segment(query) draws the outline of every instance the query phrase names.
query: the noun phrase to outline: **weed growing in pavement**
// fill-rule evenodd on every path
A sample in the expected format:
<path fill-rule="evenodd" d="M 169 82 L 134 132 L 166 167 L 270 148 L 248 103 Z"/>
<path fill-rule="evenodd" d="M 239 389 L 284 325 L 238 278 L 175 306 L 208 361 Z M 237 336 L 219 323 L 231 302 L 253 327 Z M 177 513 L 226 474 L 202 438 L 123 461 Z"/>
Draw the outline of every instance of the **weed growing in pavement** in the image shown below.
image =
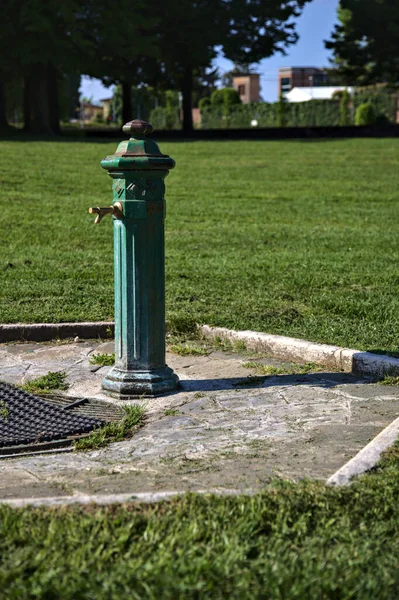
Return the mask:
<path fill-rule="evenodd" d="M 4 400 L 1 400 L 0 403 L 0 418 L 2 418 L 5 420 L 8 418 L 9 414 L 9 410 Z"/>
<path fill-rule="evenodd" d="M 29 393 L 34 394 L 38 393 L 43 394 L 50 393 L 55 390 L 62 390 L 64 391 L 68 389 L 68 385 L 66 381 L 66 372 L 48 372 L 46 375 L 33 379 L 21 386 L 22 389 Z"/>
<path fill-rule="evenodd" d="M 225 352 L 231 352 L 238 353 L 246 351 L 246 344 L 241 340 L 232 341 L 228 339 L 219 337 L 220 336 L 216 336 L 208 342 L 216 349 Z"/>
<path fill-rule="evenodd" d="M 113 366 L 115 362 L 115 355 L 114 353 L 110 354 L 104 353 L 103 354 L 99 353 L 100 354 L 95 354 L 91 355 L 89 359 L 89 363 L 93 365 L 104 366 Z"/>
<path fill-rule="evenodd" d="M 176 409 L 172 408 L 168 408 L 170 409 L 164 409 L 164 415 L 167 416 L 176 416 L 180 414 L 180 411 Z"/>
<path fill-rule="evenodd" d="M 383 385 L 399 385 L 399 376 L 394 376 L 386 375 L 383 380 L 382 379 L 379 383 Z"/>
<path fill-rule="evenodd" d="M 142 406 L 136 405 L 127 405 L 123 407 L 124 415 L 121 421 L 115 422 L 108 422 L 103 426 L 95 430 L 89 435 L 80 439 L 75 442 L 75 450 L 92 450 L 106 446 L 111 443 L 118 442 L 131 438 L 137 430 L 144 425 L 145 419 L 145 410 Z"/>
<path fill-rule="evenodd" d="M 211 351 L 207 348 L 199 346 L 194 345 L 191 343 L 188 342 L 184 343 L 178 343 L 170 346 L 169 348 L 172 353 L 182 356 L 208 356 Z"/>
<path fill-rule="evenodd" d="M 296 374 L 303 375 L 313 372 L 321 371 L 323 367 L 314 363 L 307 363 L 302 365 L 294 363 L 288 363 L 278 367 L 271 365 L 265 365 L 261 363 L 253 361 L 249 361 L 242 364 L 243 367 L 254 371 L 258 375 L 274 376 L 275 375 L 292 375 Z"/>

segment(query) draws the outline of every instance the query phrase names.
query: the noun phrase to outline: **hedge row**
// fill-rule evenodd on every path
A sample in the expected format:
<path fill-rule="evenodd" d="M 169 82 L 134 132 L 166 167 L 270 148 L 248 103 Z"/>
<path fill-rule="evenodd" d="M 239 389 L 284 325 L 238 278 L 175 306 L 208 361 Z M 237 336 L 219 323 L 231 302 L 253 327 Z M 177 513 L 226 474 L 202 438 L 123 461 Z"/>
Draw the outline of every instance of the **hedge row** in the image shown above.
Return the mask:
<path fill-rule="evenodd" d="M 245 128 L 251 127 L 251 122 L 257 121 L 257 127 L 318 127 L 339 126 L 341 121 L 340 102 L 336 100 L 314 100 L 298 103 L 284 103 L 282 107 L 279 102 L 273 103 L 257 103 L 233 105 L 230 110 L 230 114 L 226 116 L 226 111 L 223 106 L 209 106 L 201 109 L 201 129 L 212 129 Z M 348 125 L 354 125 L 356 109 L 365 102 L 371 103 L 377 116 L 377 122 L 396 122 L 396 96 L 389 93 L 374 93 L 360 92 L 355 95 L 348 111 Z M 180 129 L 178 110 L 169 110 L 165 108 L 157 108 L 151 112 L 150 120 L 155 129 Z"/>
<path fill-rule="evenodd" d="M 201 127 L 206 129 L 211 128 L 246 128 L 251 126 L 251 121 L 256 120 L 259 127 L 276 127 L 280 125 L 281 120 L 286 127 L 317 126 L 339 125 L 340 116 L 339 104 L 335 101 L 311 101 L 293 104 L 285 103 L 282 110 L 283 115 L 279 117 L 279 103 L 272 104 L 266 103 L 256 103 L 236 106 L 232 108 L 230 115 L 227 117 L 223 115 L 221 109 L 210 107 L 202 111 L 201 116 L 202 118 Z"/>
<path fill-rule="evenodd" d="M 283 110 L 279 104 L 259 103 L 240 105 L 232 108 L 229 117 L 224 116 L 222 110 L 210 106 L 201 112 L 202 121 L 200 127 L 204 129 L 223 128 L 247 128 L 251 126 L 251 121 L 257 120 L 257 127 L 274 127 L 281 126 L 281 120 L 286 127 L 313 127 L 336 126 L 340 125 L 340 104 L 338 100 L 312 100 L 307 102 L 295 103 L 284 103 Z M 348 112 L 348 125 L 355 125 L 355 114 L 358 106 L 368 101 L 373 105 L 378 121 L 396 122 L 396 97 L 386 94 L 372 96 L 364 94 L 359 94 L 354 97 Z M 279 113 L 282 109 L 283 118 L 279 117 Z"/>

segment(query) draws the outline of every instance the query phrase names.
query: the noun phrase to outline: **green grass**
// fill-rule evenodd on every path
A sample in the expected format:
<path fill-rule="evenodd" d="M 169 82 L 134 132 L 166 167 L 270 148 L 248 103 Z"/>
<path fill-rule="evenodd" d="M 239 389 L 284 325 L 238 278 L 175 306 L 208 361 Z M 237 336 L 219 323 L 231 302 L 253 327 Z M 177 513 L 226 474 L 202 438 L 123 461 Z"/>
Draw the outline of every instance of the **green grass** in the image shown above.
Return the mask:
<path fill-rule="evenodd" d="M 164 411 L 163 411 L 165 416 L 176 416 L 180 414 L 180 411 L 177 409 L 170 408 L 168 409 L 164 409 Z"/>
<path fill-rule="evenodd" d="M 4 400 L 1 400 L 0 403 L 0 418 L 4 419 L 2 420 L 7 420 L 9 415 L 9 410 L 7 405 Z"/>
<path fill-rule="evenodd" d="M 122 598 L 149 600 L 227 599 L 232 600 L 397 600 L 399 593 L 399 445 L 395 445 L 375 472 L 356 480 L 352 486 L 333 490 L 318 482 L 302 481 L 296 484 L 275 480 L 263 492 L 252 497 L 225 497 L 188 495 L 168 503 L 127 505 L 123 506 L 40 509 L 36 508 L 14 509 L 0 505 L 0 599 L 118 600 Z"/>
<path fill-rule="evenodd" d="M 212 346 L 215 350 L 219 350 L 223 352 L 242 353 L 255 354 L 259 357 L 259 353 L 248 352 L 245 342 L 241 341 L 242 340 L 236 341 L 232 341 L 228 339 L 223 339 L 218 336 L 209 340 L 208 339 L 208 344 Z"/>
<path fill-rule="evenodd" d="M 383 385 L 399 385 L 399 376 L 394 376 L 386 375 L 379 383 Z"/>
<path fill-rule="evenodd" d="M 168 348 L 171 352 L 181 356 L 206 356 L 210 354 L 211 350 L 208 348 L 199 346 L 192 343 L 184 342 L 186 343 L 179 343 L 173 344 Z"/>
<path fill-rule="evenodd" d="M 287 363 L 280 367 L 276 367 L 271 365 L 265 365 L 262 363 L 254 361 L 250 361 L 242 364 L 243 367 L 252 370 L 258 375 L 265 375 L 270 376 L 288 374 L 288 375 L 297 374 L 304 375 L 313 372 L 322 370 L 324 368 L 314 363 L 299 364 L 293 363 Z"/>
<path fill-rule="evenodd" d="M 48 372 L 48 374 L 31 380 L 25 384 L 20 387 L 31 394 L 36 394 L 38 393 L 43 394 L 50 393 L 55 390 L 68 390 L 68 385 L 65 380 L 66 378 L 66 372 Z"/>
<path fill-rule="evenodd" d="M 115 354 L 99 353 L 100 354 L 95 354 L 91 355 L 89 359 L 89 363 L 93 365 L 106 366 L 113 366 L 115 362 Z"/>
<path fill-rule="evenodd" d="M 132 437 L 139 427 L 143 427 L 145 420 L 145 410 L 142 406 L 136 405 L 127 405 L 123 407 L 124 415 L 121 421 L 107 423 L 102 427 L 95 430 L 89 435 L 78 440 L 74 444 L 75 450 L 91 450 L 104 447 L 114 442 L 119 442 Z"/>
<path fill-rule="evenodd" d="M 399 139 L 357 139 L 324 141 L 200 141 L 161 143 L 161 150 L 175 158 L 177 166 L 167 179 L 166 258 L 167 318 L 186 327 L 196 322 L 242 329 L 258 330 L 373 351 L 398 351 L 399 239 L 394 225 L 399 219 Z M 111 182 L 99 165 L 101 158 L 115 151 L 117 141 L 4 141 L 0 143 L 2 197 L 0 255 L 0 322 L 63 321 L 113 319 L 113 248 L 111 219 L 106 219 L 97 227 L 87 212 L 89 205 L 108 205 L 111 199 Z"/>

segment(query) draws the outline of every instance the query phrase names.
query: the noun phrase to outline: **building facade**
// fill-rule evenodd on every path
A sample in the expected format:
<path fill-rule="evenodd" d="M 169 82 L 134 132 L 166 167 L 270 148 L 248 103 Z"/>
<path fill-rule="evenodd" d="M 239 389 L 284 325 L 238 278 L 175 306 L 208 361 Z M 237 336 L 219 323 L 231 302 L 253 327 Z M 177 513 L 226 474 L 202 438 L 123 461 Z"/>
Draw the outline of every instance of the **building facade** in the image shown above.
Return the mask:
<path fill-rule="evenodd" d="M 281 93 L 285 97 L 292 89 L 297 87 L 301 88 L 318 87 L 327 85 L 328 77 L 326 71 L 315 67 L 285 67 L 279 69 L 278 80 L 278 93 L 280 97 Z"/>
<path fill-rule="evenodd" d="M 94 121 L 99 114 L 102 118 L 103 112 L 103 107 L 98 105 L 93 104 L 90 102 L 85 101 L 81 103 L 81 112 L 80 119 L 85 122 L 89 123 Z"/>
<path fill-rule="evenodd" d="M 238 74 L 233 77 L 233 88 L 237 90 L 238 93 L 243 104 L 246 104 L 260 101 L 260 87 L 259 74 L 255 73 L 241 73 L 243 74 Z"/>

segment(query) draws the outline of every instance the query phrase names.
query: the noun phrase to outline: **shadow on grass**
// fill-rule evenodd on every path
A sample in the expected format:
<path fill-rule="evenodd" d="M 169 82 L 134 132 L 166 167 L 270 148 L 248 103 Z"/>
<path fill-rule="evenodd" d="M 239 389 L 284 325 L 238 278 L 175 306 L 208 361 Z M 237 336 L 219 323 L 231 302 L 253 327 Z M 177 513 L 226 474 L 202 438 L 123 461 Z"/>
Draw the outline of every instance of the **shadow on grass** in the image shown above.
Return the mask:
<path fill-rule="evenodd" d="M 269 136 L 267 129 L 263 134 L 259 130 L 258 135 L 251 135 L 251 131 L 247 133 L 246 130 L 234 129 L 230 130 L 222 129 L 220 130 L 196 130 L 193 135 L 186 136 L 180 131 L 168 131 L 164 130 L 156 131 L 150 138 L 157 142 L 177 144 L 191 142 L 219 142 L 227 143 L 243 141 L 251 141 L 252 143 L 275 142 L 305 143 L 309 144 L 314 143 L 328 142 L 332 140 L 344 142 L 348 139 L 356 139 L 357 135 L 345 137 L 342 133 L 342 137 L 334 135 L 328 136 L 305 136 L 298 131 L 298 136 L 280 137 L 274 133 Z M 69 143 L 73 142 L 106 144 L 112 141 L 127 139 L 127 135 L 121 129 L 115 130 L 67 130 L 58 135 L 51 135 L 29 134 L 21 130 L 12 129 L 0 133 L 0 141 L 39 142 L 48 142 Z M 230 136 L 229 131 L 234 133 Z"/>
<path fill-rule="evenodd" d="M 14 132 L 0 135 L 0 141 L 5 142 L 16 142 L 27 143 L 38 142 L 67 143 L 98 143 L 100 144 L 109 143 L 118 139 L 127 139 L 126 135 L 121 130 L 118 135 L 107 137 L 87 137 L 83 135 L 82 136 L 78 134 L 74 135 L 69 134 L 56 136 L 54 135 L 35 135 L 22 132 Z"/>

